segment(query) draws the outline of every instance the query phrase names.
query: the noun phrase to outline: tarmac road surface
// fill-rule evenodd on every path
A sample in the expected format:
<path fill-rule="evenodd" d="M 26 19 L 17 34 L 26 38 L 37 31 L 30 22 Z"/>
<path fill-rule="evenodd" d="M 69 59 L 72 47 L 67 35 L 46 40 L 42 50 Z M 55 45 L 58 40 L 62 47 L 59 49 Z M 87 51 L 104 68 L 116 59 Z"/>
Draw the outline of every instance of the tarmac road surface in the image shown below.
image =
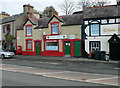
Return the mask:
<path fill-rule="evenodd" d="M 25 86 L 106 86 L 104 85 L 108 86 L 109 85 L 114 86 L 118 86 L 118 76 L 114 75 L 98 74 L 91 73 L 79 72 L 70 71 L 62 70 L 58 70 L 39 68 L 25 66 L 21 66 L 8 64 L 2 64 L 0 68 L 2 71 L 3 69 L 3 85 L 16 86 L 20 85 Z M 35 80 L 37 81 L 32 81 Z M 62 82 L 61 84 L 59 83 Z M 58 82 L 59 81 L 61 82 Z"/>

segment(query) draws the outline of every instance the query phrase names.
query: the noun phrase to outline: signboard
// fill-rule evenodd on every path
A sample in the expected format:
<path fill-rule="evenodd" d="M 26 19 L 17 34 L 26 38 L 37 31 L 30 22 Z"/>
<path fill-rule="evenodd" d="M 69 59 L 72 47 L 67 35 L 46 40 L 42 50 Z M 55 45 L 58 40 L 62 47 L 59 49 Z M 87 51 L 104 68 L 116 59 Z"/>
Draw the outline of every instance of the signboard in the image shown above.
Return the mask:
<path fill-rule="evenodd" d="M 66 39 L 68 37 L 65 35 L 58 35 L 54 36 L 46 36 L 46 39 Z"/>
<path fill-rule="evenodd" d="M 74 35 L 70 35 L 70 39 L 75 39 L 75 36 Z"/>
<path fill-rule="evenodd" d="M 56 40 L 48 40 L 45 42 L 59 42 Z"/>
<path fill-rule="evenodd" d="M 101 25 L 101 35 L 113 35 L 114 33 L 118 34 L 118 24 L 112 24 L 114 25 L 110 24 L 112 25 Z"/>

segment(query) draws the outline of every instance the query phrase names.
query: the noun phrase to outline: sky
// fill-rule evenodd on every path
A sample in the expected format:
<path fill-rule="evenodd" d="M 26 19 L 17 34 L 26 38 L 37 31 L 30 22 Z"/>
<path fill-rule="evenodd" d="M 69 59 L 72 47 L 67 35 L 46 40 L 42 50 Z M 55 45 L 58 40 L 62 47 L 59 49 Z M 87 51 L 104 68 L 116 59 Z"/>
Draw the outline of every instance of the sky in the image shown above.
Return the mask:
<path fill-rule="evenodd" d="M 49 6 L 53 6 L 56 10 L 57 12 L 58 10 L 59 15 L 66 15 L 61 11 L 60 6 L 64 1 L 65 0 L 0 0 L 0 12 L 3 11 L 4 11 L 10 14 L 11 15 L 18 14 L 23 12 L 23 5 L 25 4 L 29 4 L 35 7 L 33 8 L 36 9 L 39 11 L 43 11 L 45 8 L 45 7 Z M 108 0 L 112 3 L 109 4 L 114 5 L 116 4 L 116 0 Z M 71 0 L 73 1 L 77 3 L 78 2 L 83 0 Z"/>

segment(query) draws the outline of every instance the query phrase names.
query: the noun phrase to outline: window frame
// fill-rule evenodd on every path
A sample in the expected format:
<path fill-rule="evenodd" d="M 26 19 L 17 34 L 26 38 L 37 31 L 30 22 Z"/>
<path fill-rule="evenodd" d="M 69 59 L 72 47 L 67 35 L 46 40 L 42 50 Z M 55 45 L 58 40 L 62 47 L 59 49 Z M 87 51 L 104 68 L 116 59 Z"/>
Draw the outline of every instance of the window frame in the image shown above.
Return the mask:
<path fill-rule="evenodd" d="M 6 24 L 4 25 L 3 26 L 3 33 L 8 34 L 9 32 L 10 34 L 11 29 L 10 31 L 11 27 L 11 25 L 10 24 Z M 7 33 L 6 32 L 7 30 Z"/>
<path fill-rule="evenodd" d="M 51 27 L 51 35 L 59 35 L 59 22 L 52 22 L 50 23 Z M 57 33 L 54 34 L 53 31 L 52 27 L 53 29 L 52 25 L 54 24 L 58 24 L 58 33 Z"/>
<path fill-rule="evenodd" d="M 59 51 L 59 41 L 57 40 L 46 40 L 45 43 L 45 51 Z M 57 42 L 58 44 L 58 49 L 56 50 L 47 50 L 47 44 L 46 43 L 48 42 Z"/>
<path fill-rule="evenodd" d="M 120 23 L 120 18 L 116 18 L 115 21 L 116 19 L 116 23 Z"/>
<path fill-rule="evenodd" d="M 98 23 L 94 23 L 92 24 L 91 22 L 90 26 L 89 30 L 90 28 L 89 35 L 92 36 L 100 36 L 100 24 Z M 92 25 L 98 25 L 99 30 L 98 28 L 99 34 L 98 35 L 94 35 L 96 34 L 92 35 Z"/>
<path fill-rule="evenodd" d="M 91 44 L 94 43 L 98 43 L 99 45 L 99 50 L 97 51 L 101 51 L 101 42 L 99 41 L 89 41 L 89 51 L 92 52 L 92 49 Z M 95 49 L 95 51 L 96 51 L 96 50 Z"/>
<path fill-rule="evenodd" d="M 26 39 L 26 51 L 32 51 L 33 50 L 33 39 Z M 32 48 L 30 50 L 28 47 L 29 42 L 27 41 L 31 41 L 31 46 Z"/>
<path fill-rule="evenodd" d="M 26 25 L 25 28 L 26 33 L 26 37 L 31 37 L 32 35 L 32 25 Z M 27 27 L 31 27 L 31 35 L 28 35 Z"/>

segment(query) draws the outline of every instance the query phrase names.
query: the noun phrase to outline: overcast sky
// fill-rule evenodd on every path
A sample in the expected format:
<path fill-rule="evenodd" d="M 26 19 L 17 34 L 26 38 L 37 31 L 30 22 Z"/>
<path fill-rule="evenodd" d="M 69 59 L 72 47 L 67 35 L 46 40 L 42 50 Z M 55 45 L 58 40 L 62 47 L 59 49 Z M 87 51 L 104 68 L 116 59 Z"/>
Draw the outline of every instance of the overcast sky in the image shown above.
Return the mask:
<path fill-rule="evenodd" d="M 10 14 L 11 15 L 18 14 L 23 12 L 23 5 L 26 4 L 32 4 L 30 5 L 35 6 L 33 7 L 39 11 L 43 11 L 45 7 L 50 6 L 52 6 L 58 11 L 59 15 L 65 15 L 61 12 L 60 8 L 60 4 L 63 3 L 64 0 L 0 0 L 0 12 L 3 11 L 4 11 Z M 111 3 L 111 5 L 115 5 L 116 4 L 116 0 L 109 0 Z M 79 1 L 83 1 L 81 0 L 71 0 L 77 2 Z"/>

